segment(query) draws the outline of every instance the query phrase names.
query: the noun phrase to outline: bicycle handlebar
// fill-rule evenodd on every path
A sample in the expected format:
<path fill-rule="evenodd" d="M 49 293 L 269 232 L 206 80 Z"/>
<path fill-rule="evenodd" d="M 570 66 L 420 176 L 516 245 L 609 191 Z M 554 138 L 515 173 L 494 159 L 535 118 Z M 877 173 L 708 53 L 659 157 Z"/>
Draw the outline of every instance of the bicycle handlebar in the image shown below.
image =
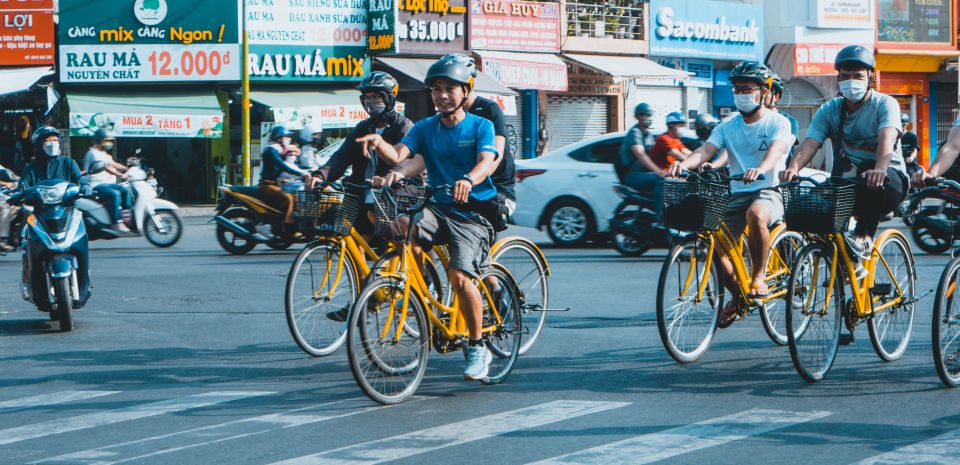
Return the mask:
<path fill-rule="evenodd" d="M 732 175 L 724 175 L 721 173 L 714 171 L 700 172 L 683 170 L 678 177 L 683 178 L 694 178 L 701 181 L 710 182 L 728 182 L 735 181 L 742 182 L 744 174 Z M 762 174 L 755 180 L 760 181 L 765 180 L 765 175 Z"/>

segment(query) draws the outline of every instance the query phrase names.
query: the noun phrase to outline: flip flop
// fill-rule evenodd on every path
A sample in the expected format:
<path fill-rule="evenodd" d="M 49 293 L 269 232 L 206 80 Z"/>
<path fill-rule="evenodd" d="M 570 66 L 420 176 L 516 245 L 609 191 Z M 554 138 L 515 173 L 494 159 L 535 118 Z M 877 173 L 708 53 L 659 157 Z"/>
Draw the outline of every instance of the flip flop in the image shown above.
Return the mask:
<path fill-rule="evenodd" d="M 728 327 L 732 325 L 739 317 L 739 313 L 734 302 L 730 302 L 730 303 L 726 305 L 722 311 L 721 315 L 719 316 L 717 324 L 718 328 L 723 329 Z M 729 311 L 730 315 L 728 317 L 727 315 Z"/>

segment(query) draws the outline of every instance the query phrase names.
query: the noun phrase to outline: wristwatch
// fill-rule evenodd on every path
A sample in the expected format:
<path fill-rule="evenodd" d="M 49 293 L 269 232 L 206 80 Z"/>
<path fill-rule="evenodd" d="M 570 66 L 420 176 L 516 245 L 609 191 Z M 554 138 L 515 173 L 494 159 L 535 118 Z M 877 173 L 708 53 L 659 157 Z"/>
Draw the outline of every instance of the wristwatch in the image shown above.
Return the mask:
<path fill-rule="evenodd" d="M 475 184 L 474 179 L 468 174 L 464 174 L 462 177 L 462 179 L 467 180 L 471 185 L 471 186 Z"/>

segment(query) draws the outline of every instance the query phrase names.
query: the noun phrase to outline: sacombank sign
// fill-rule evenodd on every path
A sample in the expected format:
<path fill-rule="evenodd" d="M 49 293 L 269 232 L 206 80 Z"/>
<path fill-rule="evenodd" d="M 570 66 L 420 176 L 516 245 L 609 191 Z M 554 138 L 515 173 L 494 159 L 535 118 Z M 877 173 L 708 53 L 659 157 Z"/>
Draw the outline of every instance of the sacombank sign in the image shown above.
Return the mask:
<path fill-rule="evenodd" d="M 733 3 L 698 0 L 652 0 L 650 9 L 655 12 L 655 24 L 650 46 L 650 55 L 702 58 L 724 60 L 760 60 L 763 55 L 762 24 L 763 12 L 760 6 Z"/>

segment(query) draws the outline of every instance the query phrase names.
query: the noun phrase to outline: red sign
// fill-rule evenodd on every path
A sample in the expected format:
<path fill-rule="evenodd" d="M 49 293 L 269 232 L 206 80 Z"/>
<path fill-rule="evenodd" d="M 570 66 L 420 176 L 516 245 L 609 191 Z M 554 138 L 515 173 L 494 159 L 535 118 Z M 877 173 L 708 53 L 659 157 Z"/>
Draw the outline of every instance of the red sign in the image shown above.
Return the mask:
<path fill-rule="evenodd" d="M 798 76 L 807 75 L 831 75 L 835 74 L 834 63 L 837 53 L 847 45 L 831 44 L 796 44 L 795 49 L 795 65 L 794 74 Z"/>
<path fill-rule="evenodd" d="M 560 17 L 560 3 L 506 0 L 471 0 L 470 43 L 472 49 L 516 51 L 529 51 L 558 52 L 560 47 L 559 25 Z"/>
<path fill-rule="evenodd" d="M 507 87 L 525 89 L 534 89 L 552 91 L 566 91 L 568 82 L 566 65 L 554 56 L 546 56 L 554 59 L 538 59 L 537 54 L 515 54 L 523 56 L 530 56 L 530 59 L 514 59 L 510 57 L 489 56 L 498 52 L 484 52 L 481 56 L 482 68 L 483 72 L 493 77 Z"/>
<path fill-rule="evenodd" d="M 54 65 L 54 37 L 53 0 L 0 0 L 0 65 Z"/>

